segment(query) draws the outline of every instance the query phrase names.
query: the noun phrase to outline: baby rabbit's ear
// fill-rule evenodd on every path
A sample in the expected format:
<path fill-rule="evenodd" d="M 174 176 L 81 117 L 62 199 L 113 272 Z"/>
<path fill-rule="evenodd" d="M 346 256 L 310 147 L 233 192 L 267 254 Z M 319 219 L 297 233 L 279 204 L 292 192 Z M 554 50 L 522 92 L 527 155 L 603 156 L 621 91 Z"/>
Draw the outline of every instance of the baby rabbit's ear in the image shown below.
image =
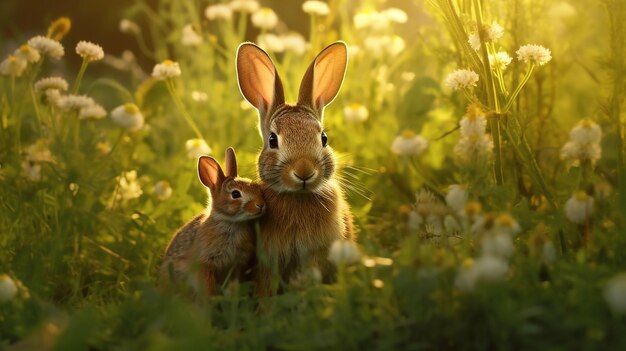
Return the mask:
<path fill-rule="evenodd" d="M 237 164 L 235 152 L 233 148 L 229 147 L 226 151 L 225 160 L 225 167 L 226 171 L 225 175 L 228 177 L 237 177 Z"/>
<path fill-rule="evenodd" d="M 268 114 L 267 112 L 273 107 L 278 106 L 284 103 L 284 94 L 282 84 L 271 59 L 264 50 L 252 43 L 243 43 L 238 48 L 236 61 L 237 77 L 241 93 L 249 103 L 255 106 L 262 118 Z"/>
<path fill-rule="evenodd" d="M 344 42 L 338 41 L 328 46 L 319 53 L 307 70 L 302 80 L 299 93 L 298 104 L 307 106 L 318 112 L 320 119 L 322 118 L 324 107 L 332 102 L 338 93 L 343 82 L 348 62 L 347 47 Z"/>
<path fill-rule="evenodd" d="M 198 174 L 201 181 L 204 185 L 213 191 L 218 190 L 225 178 L 225 176 L 218 162 L 214 158 L 206 156 L 201 156 L 198 161 Z"/>

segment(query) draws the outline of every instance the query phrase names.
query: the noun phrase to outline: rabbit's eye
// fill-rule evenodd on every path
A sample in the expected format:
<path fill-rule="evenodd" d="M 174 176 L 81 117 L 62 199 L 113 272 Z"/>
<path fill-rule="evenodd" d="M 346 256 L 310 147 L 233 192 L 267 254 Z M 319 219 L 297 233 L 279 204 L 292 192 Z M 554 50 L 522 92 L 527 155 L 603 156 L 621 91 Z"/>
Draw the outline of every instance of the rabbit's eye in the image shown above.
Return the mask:
<path fill-rule="evenodd" d="M 278 138 L 276 134 L 275 133 L 271 133 L 269 137 L 269 147 L 273 149 L 278 148 Z"/>
<path fill-rule="evenodd" d="M 323 147 L 325 147 L 327 144 L 328 138 L 325 132 L 322 132 L 321 137 L 321 139 Z"/>
<path fill-rule="evenodd" d="M 236 190 L 235 190 L 231 192 L 231 195 L 233 199 L 236 199 L 241 197 L 241 195 L 240 191 Z"/>

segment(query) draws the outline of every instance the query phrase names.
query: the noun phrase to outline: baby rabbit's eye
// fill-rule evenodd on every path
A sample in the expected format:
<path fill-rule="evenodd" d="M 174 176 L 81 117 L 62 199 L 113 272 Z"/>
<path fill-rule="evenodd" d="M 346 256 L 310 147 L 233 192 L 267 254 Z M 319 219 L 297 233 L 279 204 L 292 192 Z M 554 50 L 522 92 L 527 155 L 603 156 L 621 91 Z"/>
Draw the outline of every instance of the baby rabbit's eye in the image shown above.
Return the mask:
<path fill-rule="evenodd" d="M 269 147 L 273 149 L 278 148 L 278 138 L 276 134 L 274 133 L 270 133 L 269 140 Z"/>
<path fill-rule="evenodd" d="M 236 199 L 241 197 L 241 195 L 240 191 L 236 190 L 235 190 L 231 192 L 231 195 L 233 199 Z"/>
<path fill-rule="evenodd" d="M 325 147 L 327 144 L 328 138 L 325 132 L 322 132 L 321 137 L 321 139 L 323 147 Z"/>

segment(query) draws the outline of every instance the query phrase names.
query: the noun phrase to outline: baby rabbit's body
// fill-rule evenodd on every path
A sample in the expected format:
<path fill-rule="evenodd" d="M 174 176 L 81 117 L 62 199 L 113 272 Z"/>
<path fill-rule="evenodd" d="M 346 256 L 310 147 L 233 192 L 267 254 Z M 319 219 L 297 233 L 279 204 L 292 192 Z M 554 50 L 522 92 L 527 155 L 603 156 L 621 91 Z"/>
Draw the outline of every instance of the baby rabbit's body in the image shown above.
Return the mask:
<path fill-rule="evenodd" d="M 217 291 L 217 285 L 224 281 L 228 275 L 235 277 L 248 265 L 255 251 L 254 238 L 254 220 L 263 214 L 265 205 L 260 184 L 241 178 L 236 178 L 236 163 L 234 151 L 229 148 L 226 156 L 227 176 L 223 173 L 217 161 L 209 157 L 200 157 L 198 168 L 200 179 L 211 191 L 211 209 L 197 216 L 176 232 L 166 251 L 160 273 L 160 281 L 166 285 L 187 280 L 197 293 L 204 284 L 207 295 L 214 295 Z"/>
<path fill-rule="evenodd" d="M 277 266 L 283 280 L 287 282 L 308 262 L 318 267 L 326 281 L 332 280 L 334 271 L 327 258 L 328 250 L 334 240 L 354 240 L 351 214 L 343 192 L 335 177 L 336 161 L 326 133 L 322 127 L 324 107 L 334 99 L 342 84 L 347 64 L 347 49 L 344 43 L 338 42 L 329 46 L 320 53 L 306 71 L 300 87 L 298 100 L 295 105 L 286 104 L 282 84 L 271 58 L 260 48 L 248 42 L 239 46 L 237 58 L 237 72 L 240 89 L 246 100 L 256 107 L 259 114 L 259 127 L 264 143 L 259 155 L 258 172 L 261 179 L 266 184 L 265 196 L 270 208 L 267 215 L 261 222 L 261 232 L 258 253 L 259 265 L 257 285 L 260 294 L 269 294 L 269 273 L 273 266 Z"/>

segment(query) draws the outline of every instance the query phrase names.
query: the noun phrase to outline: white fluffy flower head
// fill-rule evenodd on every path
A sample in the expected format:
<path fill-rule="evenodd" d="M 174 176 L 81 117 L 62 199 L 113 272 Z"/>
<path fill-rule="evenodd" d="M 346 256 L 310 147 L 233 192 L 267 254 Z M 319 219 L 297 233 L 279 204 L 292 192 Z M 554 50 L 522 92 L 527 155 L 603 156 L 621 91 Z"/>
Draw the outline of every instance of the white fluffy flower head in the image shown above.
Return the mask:
<path fill-rule="evenodd" d="M 93 104 L 93 105 L 86 107 L 80 109 L 79 114 L 79 119 L 100 119 L 106 117 L 107 113 L 107 111 L 100 105 L 96 103 Z"/>
<path fill-rule="evenodd" d="M 302 8 L 304 12 L 312 15 L 324 16 L 329 14 L 330 13 L 330 9 L 327 3 L 322 1 L 312 0 L 307 0 L 309 1 L 305 1 L 302 5 Z"/>
<path fill-rule="evenodd" d="M 19 58 L 12 55 L 9 55 L 5 60 L 0 63 L 0 74 L 18 77 L 22 75 L 27 66 L 27 61 Z"/>
<path fill-rule="evenodd" d="M 198 34 L 191 24 L 188 24 L 183 27 L 182 31 L 181 44 L 184 46 L 196 46 L 200 45 L 203 41 L 202 37 Z"/>
<path fill-rule="evenodd" d="M 64 49 L 60 42 L 43 36 L 37 36 L 28 40 L 27 44 L 36 50 L 41 54 L 45 55 L 53 59 L 60 59 L 64 54 Z"/>
<path fill-rule="evenodd" d="M 493 54 L 489 54 L 489 60 L 490 66 L 494 69 L 498 68 L 500 71 L 504 71 L 509 64 L 511 63 L 512 59 L 508 54 L 508 53 L 504 51 L 499 51 L 501 52 L 497 52 L 494 56 Z"/>
<path fill-rule="evenodd" d="M 349 104 L 344 107 L 344 118 L 347 123 L 361 123 L 368 119 L 369 113 L 367 107 L 361 104 L 355 102 L 350 104 Z"/>
<path fill-rule="evenodd" d="M 123 172 L 120 176 L 116 177 L 117 182 L 116 197 L 117 201 L 124 203 L 137 198 L 141 196 L 143 192 L 140 185 L 137 180 L 137 172 L 134 170 L 127 172 Z"/>
<path fill-rule="evenodd" d="M 399 155 L 418 155 L 422 153 L 427 149 L 428 145 L 428 141 L 420 135 L 417 135 L 413 132 L 409 130 L 406 130 L 395 138 L 391 146 L 391 150 L 394 154 Z"/>
<path fill-rule="evenodd" d="M 276 53 L 280 53 L 285 51 L 285 44 L 282 38 L 272 33 L 265 33 L 267 34 L 262 34 L 257 37 L 257 44 L 262 48 L 267 51 Z"/>
<path fill-rule="evenodd" d="M 529 45 L 524 45 L 519 48 L 516 53 L 517 53 L 518 60 L 522 61 L 526 63 L 530 63 L 535 64 L 541 66 L 549 62 L 552 58 L 550 50 L 540 45 L 528 44 Z"/>
<path fill-rule="evenodd" d="M 206 18 L 210 20 L 228 20 L 232 19 L 233 11 L 232 7 L 228 5 L 224 4 L 218 4 L 212 5 L 207 7 L 204 13 Z"/>
<path fill-rule="evenodd" d="M 177 77 L 181 75 L 181 70 L 178 62 L 175 62 L 171 60 L 164 60 L 163 62 L 155 65 L 152 72 L 152 77 L 158 80 L 165 80 L 165 79 Z"/>
<path fill-rule="evenodd" d="M 95 102 L 92 98 L 85 95 L 77 95 L 69 94 L 71 95 L 66 95 L 59 97 L 57 101 L 57 105 L 60 109 L 65 110 L 79 110 L 84 108 L 89 107 L 95 104 Z"/>
<path fill-rule="evenodd" d="M 383 9 L 382 13 L 390 22 L 399 23 L 405 23 L 408 21 L 408 17 L 405 11 L 402 10 L 398 8 L 389 8 L 384 10 Z"/>
<path fill-rule="evenodd" d="M 120 127 L 132 132 L 139 130 L 144 126 L 144 117 L 139 108 L 135 104 L 131 103 L 127 103 L 119 106 L 112 110 L 110 116 L 113 122 Z"/>
<path fill-rule="evenodd" d="M 454 184 L 449 186 L 448 191 L 445 198 L 446 204 L 456 212 L 460 212 L 464 209 L 468 199 L 467 187 L 463 185 L 458 184 Z"/>
<path fill-rule="evenodd" d="M 0 277 L 0 303 L 6 302 L 11 300 L 17 295 L 18 291 L 17 285 L 11 277 L 3 273 Z"/>
<path fill-rule="evenodd" d="M 232 10 L 241 12 L 246 13 L 252 13 L 258 10 L 260 6 L 258 2 L 259 1 L 253 0 L 232 0 L 229 5 Z"/>
<path fill-rule="evenodd" d="M 186 141 L 185 145 L 187 152 L 187 157 L 192 159 L 196 159 L 200 157 L 200 156 L 209 155 L 212 153 L 212 149 L 208 145 L 205 140 L 196 138 L 197 139 L 191 139 Z"/>
<path fill-rule="evenodd" d="M 329 250 L 328 259 L 337 266 L 348 264 L 353 264 L 359 262 L 361 258 L 361 253 L 359 249 L 355 243 L 351 241 L 347 240 L 338 239 L 333 242 Z"/>
<path fill-rule="evenodd" d="M 609 280 L 604 289 L 604 293 L 603 293 L 605 300 L 609 306 L 612 311 L 617 314 L 626 314 L 626 273 L 620 273 Z"/>
<path fill-rule="evenodd" d="M 104 56 L 104 52 L 101 46 L 88 41 L 79 41 L 76 47 L 76 53 L 84 59 L 90 62 L 101 60 Z"/>
<path fill-rule="evenodd" d="M 593 211 L 594 199 L 583 191 L 578 191 L 565 203 L 564 210 L 566 217 L 573 223 L 578 224 L 582 224 L 586 222 L 591 216 Z"/>
<path fill-rule="evenodd" d="M 59 91 L 67 91 L 68 87 L 69 87 L 68 83 L 64 78 L 60 77 L 48 77 L 37 80 L 34 85 L 34 89 L 38 92 L 42 92 L 51 89 L 55 89 Z"/>
<path fill-rule="evenodd" d="M 278 17 L 274 11 L 270 8 L 265 7 L 260 9 L 253 13 L 251 17 L 251 21 L 254 26 L 261 29 L 268 30 L 273 29 L 278 23 Z"/>
<path fill-rule="evenodd" d="M 14 55 L 18 58 L 30 63 L 34 63 L 39 61 L 41 57 L 40 52 L 27 44 L 20 46 L 19 48 L 14 51 Z"/>
<path fill-rule="evenodd" d="M 304 37 L 300 34 L 295 32 L 291 32 L 281 37 L 284 47 L 285 51 L 290 51 L 298 55 L 303 55 L 306 51 L 308 45 Z"/>
<path fill-rule="evenodd" d="M 470 89 L 476 86 L 479 79 L 479 75 L 475 72 L 471 70 L 465 69 L 460 69 L 454 71 L 447 76 L 444 83 L 447 87 L 453 90 Z"/>
<path fill-rule="evenodd" d="M 154 193 L 158 200 L 165 200 L 169 198 L 172 194 L 173 191 L 169 183 L 170 182 L 164 181 L 166 180 L 162 180 L 155 183 L 154 188 Z"/>

